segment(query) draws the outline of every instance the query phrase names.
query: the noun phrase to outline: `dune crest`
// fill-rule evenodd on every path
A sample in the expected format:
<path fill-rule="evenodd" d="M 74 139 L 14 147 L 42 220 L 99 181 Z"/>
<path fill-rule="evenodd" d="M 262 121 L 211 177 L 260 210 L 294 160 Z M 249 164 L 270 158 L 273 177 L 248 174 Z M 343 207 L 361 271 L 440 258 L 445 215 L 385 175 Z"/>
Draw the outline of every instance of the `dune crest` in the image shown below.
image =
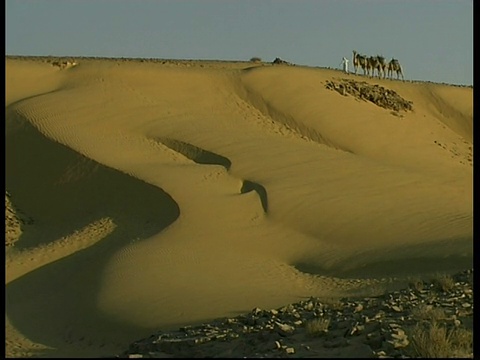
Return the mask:
<path fill-rule="evenodd" d="M 59 68 L 40 58 L 6 58 L 6 245 L 7 356 L 109 356 L 125 349 L 128 344 L 155 331 L 242 313 L 256 307 L 274 308 L 312 296 L 336 297 L 363 291 L 370 286 L 404 280 L 408 276 L 421 276 L 438 271 L 454 272 L 472 267 L 473 259 L 473 89 L 445 85 L 373 79 L 351 75 L 352 79 L 388 89 L 414 104 L 411 111 L 393 111 L 328 88 L 328 84 L 346 76 L 337 70 L 243 62 L 160 61 L 78 58 L 75 66 Z"/>

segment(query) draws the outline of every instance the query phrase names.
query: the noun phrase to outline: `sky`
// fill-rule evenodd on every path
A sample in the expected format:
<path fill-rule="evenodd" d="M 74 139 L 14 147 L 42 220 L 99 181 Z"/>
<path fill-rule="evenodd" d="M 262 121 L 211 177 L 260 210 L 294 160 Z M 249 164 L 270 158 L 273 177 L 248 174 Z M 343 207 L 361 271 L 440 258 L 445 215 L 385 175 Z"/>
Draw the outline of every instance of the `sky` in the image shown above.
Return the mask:
<path fill-rule="evenodd" d="M 316 67 L 340 68 L 343 56 L 350 59 L 349 67 L 352 71 L 352 50 L 367 55 L 382 55 L 388 60 L 395 58 L 400 61 L 406 80 L 419 80 L 462 85 L 473 85 L 473 0 L 6 0 L 6 55 L 112 57 L 173 59 L 234 60 L 248 61 L 254 56 L 270 63 L 277 57 L 295 64 Z"/>

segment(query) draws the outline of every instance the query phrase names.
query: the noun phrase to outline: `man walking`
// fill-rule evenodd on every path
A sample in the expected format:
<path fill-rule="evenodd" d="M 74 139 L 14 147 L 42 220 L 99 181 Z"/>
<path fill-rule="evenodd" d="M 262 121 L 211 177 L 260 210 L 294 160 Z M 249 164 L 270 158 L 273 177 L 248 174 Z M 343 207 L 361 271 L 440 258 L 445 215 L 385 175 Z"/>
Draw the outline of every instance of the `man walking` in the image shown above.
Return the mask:
<path fill-rule="evenodd" d="M 349 72 L 348 66 L 348 62 L 349 60 L 347 58 L 343 57 L 342 61 L 341 65 L 342 64 L 344 72 L 348 74 Z"/>

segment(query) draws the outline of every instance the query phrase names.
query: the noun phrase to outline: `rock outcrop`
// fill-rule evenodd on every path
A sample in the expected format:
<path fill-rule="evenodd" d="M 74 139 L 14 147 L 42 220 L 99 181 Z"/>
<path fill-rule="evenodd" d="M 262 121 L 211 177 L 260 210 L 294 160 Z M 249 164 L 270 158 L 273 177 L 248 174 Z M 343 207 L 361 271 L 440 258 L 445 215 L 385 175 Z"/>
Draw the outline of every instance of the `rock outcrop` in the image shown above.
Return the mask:
<path fill-rule="evenodd" d="M 342 95 L 346 96 L 351 95 L 358 99 L 371 102 L 380 107 L 393 110 L 397 112 L 401 110 L 406 111 L 413 111 L 413 106 L 412 102 L 404 99 L 394 91 L 383 87 L 377 84 L 373 85 L 366 82 L 362 82 L 348 79 L 340 79 L 337 81 L 326 81 L 326 88 L 332 90 L 336 91 Z"/>

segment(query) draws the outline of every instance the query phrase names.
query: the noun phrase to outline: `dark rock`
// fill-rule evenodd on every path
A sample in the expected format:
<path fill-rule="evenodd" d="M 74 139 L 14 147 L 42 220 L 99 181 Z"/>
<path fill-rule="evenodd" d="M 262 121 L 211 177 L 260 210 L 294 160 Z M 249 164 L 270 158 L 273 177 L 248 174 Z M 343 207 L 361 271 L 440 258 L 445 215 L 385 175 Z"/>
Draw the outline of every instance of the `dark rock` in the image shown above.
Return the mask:
<path fill-rule="evenodd" d="M 447 292 L 437 292 L 433 283 L 425 282 L 422 290 L 405 289 L 388 293 L 377 298 L 341 299 L 333 306 L 323 304 L 316 298 L 285 306 L 279 309 L 266 311 L 256 308 L 248 314 L 230 318 L 219 319 L 207 324 L 195 326 L 185 326 L 176 331 L 168 333 L 160 332 L 145 339 L 134 342 L 123 355 L 117 357 L 141 356 L 145 358 L 164 357 L 169 354 L 176 358 L 181 357 L 337 357 L 355 358 L 370 357 L 409 357 L 406 347 L 409 342 L 409 329 L 420 321 L 412 310 L 417 308 L 421 304 L 428 311 L 445 312 L 444 318 L 438 320 L 450 328 L 465 328 L 471 332 L 473 328 L 473 271 L 454 275 L 455 285 Z M 305 324 L 315 318 L 329 318 L 329 331 L 315 338 L 306 332 Z"/>

